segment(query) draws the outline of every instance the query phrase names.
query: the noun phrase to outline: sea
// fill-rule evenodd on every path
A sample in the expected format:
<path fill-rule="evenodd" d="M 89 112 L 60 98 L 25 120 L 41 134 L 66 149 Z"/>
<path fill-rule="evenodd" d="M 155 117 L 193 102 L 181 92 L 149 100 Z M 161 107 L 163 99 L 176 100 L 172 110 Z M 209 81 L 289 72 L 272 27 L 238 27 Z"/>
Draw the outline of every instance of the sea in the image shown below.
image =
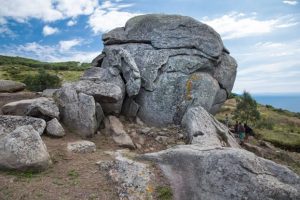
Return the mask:
<path fill-rule="evenodd" d="M 294 94 L 292 95 L 252 95 L 253 98 L 259 103 L 265 105 L 271 105 L 276 108 L 279 108 L 287 110 L 294 112 L 300 112 L 300 94 L 294 95 Z"/>

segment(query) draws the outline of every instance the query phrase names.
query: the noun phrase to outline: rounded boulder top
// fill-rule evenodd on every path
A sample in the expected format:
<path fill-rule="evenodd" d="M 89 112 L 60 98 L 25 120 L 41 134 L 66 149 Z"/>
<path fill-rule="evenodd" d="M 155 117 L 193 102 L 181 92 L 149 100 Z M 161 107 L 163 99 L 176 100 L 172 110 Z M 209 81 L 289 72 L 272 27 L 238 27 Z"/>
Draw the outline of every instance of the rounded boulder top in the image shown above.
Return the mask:
<path fill-rule="evenodd" d="M 220 36 L 213 28 L 190 17 L 177 15 L 149 14 L 147 15 L 142 15 L 131 18 L 126 24 L 124 28 L 117 28 L 103 35 L 103 40 L 105 45 L 129 43 L 142 43 L 151 44 L 154 48 L 159 49 L 189 48 L 198 49 L 208 56 L 214 58 L 218 58 L 222 53 L 225 50 Z"/>

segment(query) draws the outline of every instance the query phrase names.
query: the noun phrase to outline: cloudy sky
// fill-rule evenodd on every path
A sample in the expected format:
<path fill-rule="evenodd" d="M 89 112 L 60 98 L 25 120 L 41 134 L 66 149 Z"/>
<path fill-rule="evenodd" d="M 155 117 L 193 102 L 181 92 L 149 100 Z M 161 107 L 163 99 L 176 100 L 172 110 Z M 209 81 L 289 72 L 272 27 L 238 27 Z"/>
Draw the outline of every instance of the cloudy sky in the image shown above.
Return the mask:
<path fill-rule="evenodd" d="M 90 61 L 102 51 L 101 35 L 115 27 L 123 26 L 128 19 L 137 15 L 149 13 L 156 13 L 179 14 L 193 17 L 211 26 L 221 34 L 225 45 L 231 52 L 232 56 L 236 58 L 239 66 L 237 79 L 233 91 L 239 93 L 245 90 L 255 93 L 300 93 L 300 0 L 295 0 L 0 0 L 0 55 L 15 55 L 28 57 L 46 61 L 64 61 L 69 60 Z"/>

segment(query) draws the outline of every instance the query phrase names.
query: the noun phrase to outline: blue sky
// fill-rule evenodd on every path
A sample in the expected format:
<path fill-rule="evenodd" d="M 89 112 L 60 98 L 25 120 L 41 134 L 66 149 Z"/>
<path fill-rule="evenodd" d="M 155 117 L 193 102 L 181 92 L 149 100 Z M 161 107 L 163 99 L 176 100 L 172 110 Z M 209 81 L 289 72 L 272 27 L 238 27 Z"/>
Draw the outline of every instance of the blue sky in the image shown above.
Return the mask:
<path fill-rule="evenodd" d="M 178 14 L 190 16 L 213 27 L 222 37 L 224 43 L 238 63 L 238 74 L 233 91 L 239 93 L 246 90 L 254 94 L 264 93 L 300 93 L 300 0 L 294 0 L 134 0 L 0 0 L 0 54 L 4 55 L 23 56 L 38 59 L 44 61 L 65 61 L 69 60 L 90 61 L 100 53 L 103 47 L 100 35 L 116 27 L 123 26 L 128 19 L 137 15 L 149 13 L 155 13 Z"/>

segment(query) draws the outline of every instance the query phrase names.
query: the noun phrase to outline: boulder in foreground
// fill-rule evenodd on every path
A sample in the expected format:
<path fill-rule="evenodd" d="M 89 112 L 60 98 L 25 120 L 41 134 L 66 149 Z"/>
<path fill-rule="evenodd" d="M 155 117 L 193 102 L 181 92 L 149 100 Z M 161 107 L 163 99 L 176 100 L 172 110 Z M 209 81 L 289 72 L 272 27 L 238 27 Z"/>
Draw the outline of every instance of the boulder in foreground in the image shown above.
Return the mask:
<path fill-rule="evenodd" d="M 0 80 L 0 93 L 3 92 L 10 92 L 8 93 L 14 92 L 21 91 L 25 89 L 26 85 L 23 83 L 10 80 Z"/>
<path fill-rule="evenodd" d="M 39 134 L 40 135 L 42 135 L 44 131 L 46 126 L 46 122 L 42 119 L 32 117 L 24 116 L 16 116 L 4 115 L 0 115 L 0 136 L 3 134 L 7 134 L 12 132 L 17 128 L 23 126 L 31 125 Z"/>
<path fill-rule="evenodd" d="M 184 145 L 156 153 L 147 154 L 146 157 L 151 160 L 157 162 L 160 167 L 170 182 L 174 193 L 175 200 L 188 199 L 203 199 L 226 200 L 235 200 L 246 199 L 250 200 L 265 199 L 288 200 L 294 200 L 300 197 L 300 177 L 286 167 L 256 156 L 248 151 L 234 148 L 202 148 L 198 145 Z"/>
<path fill-rule="evenodd" d="M 51 163 L 49 154 L 46 147 L 39 134 L 32 126 L 28 125 L 29 126 L 20 126 L 10 133 L 4 134 L 0 134 L 0 168 L 4 169 L 13 170 L 21 170 L 40 171 L 46 169 L 49 165 Z"/>

